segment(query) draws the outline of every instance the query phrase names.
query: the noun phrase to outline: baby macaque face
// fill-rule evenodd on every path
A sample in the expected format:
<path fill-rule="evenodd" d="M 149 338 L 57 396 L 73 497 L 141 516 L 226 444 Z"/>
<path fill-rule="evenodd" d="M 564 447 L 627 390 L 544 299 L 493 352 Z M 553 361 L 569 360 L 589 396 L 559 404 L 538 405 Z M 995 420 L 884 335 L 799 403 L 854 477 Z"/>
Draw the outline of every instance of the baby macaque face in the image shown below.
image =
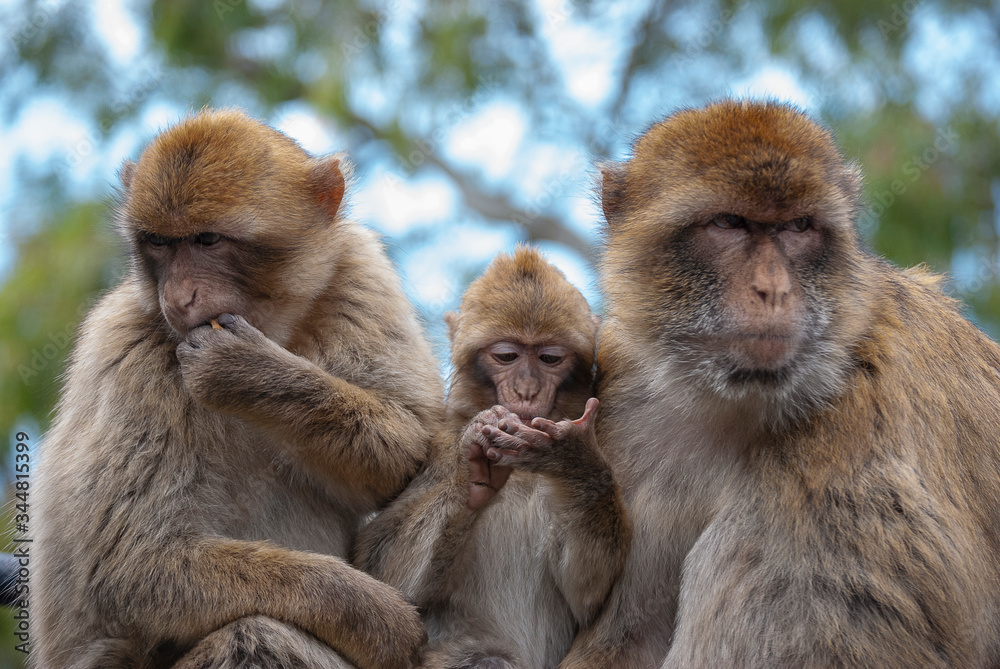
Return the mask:
<path fill-rule="evenodd" d="M 571 373 L 575 364 L 575 354 L 564 346 L 548 344 L 532 344 L 515 341 L 498 341 L 480 350 L 478 361 L 496 389 L 496 402 L 516 414 L 523 421 L 528 422 L 535 417 L 549 417 L 554 405 L 558 389 Z"/>

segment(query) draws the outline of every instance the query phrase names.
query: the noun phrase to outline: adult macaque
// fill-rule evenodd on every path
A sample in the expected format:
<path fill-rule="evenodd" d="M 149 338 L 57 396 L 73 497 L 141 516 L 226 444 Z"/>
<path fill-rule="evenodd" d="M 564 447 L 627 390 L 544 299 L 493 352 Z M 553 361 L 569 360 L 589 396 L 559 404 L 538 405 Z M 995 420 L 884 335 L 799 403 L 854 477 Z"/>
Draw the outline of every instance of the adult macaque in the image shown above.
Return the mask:
<path fill-rule="evenodd" d="M 602 200 L 608 229 L 602 271 L 609 311 L 600 340 L 598 439 L 612 452 L 635 527 L 630 559 L 598 622 L 577 640 L 563 667 L 596 669 L 751 667 L 996 667 L 1000 659 L 1000 348 L 965 320 L 937 287 L 938 279 L 918 270 L 902 271 L 861 249 L 854 223 L 860 210 L 860 171 L 844 160 L 830 135 L 789 105 L 727 101 L 669 116 L 637 141 L 631 161 L 603 168 Z"/>
<path fill-rule="evenodd" d="M 93 310 L 82 325 L 53 428 L 46 439 L 33 495 L 37 522 L 32 567 L 32 636 L 34 664 L 41 668 L 297 666 L 377 669 L 411 667 L 425 636 L 416 611 L 394 590 L 342 561 L 362 519 L 402 489 L 425 458 L 432 427 L 440 421 L 441 389 L 433 357 L 376 236 L 343 217 L 344 167 L 341 157 L 312 158 L 291 139 L 234 111 L 203 112 L 163 133 L 122 174 L 123 189 L 117 220 L 131 257 L 127 276 Z"/>
<path fill-rule="evenodd" d="M 522 246 L 511 256 L 501 255 L 465 293 L 459 314 L 449 314 L 453 369 L 445 427 L 438 436 L 428 468 L 360 534 L 355 563 L 406 593 L 423 610 L 430 640 L 423 667 L 435 669 L 555 668 L 576 632 L 594 619 L 622 566 L 630 533 L 619 491 L 594 440 L 593 424 L 598 402 L 591 397 L 596 321 L 581 294 L 536 251 Z M 586 406 L 582 419 L 568 420 Z"/>

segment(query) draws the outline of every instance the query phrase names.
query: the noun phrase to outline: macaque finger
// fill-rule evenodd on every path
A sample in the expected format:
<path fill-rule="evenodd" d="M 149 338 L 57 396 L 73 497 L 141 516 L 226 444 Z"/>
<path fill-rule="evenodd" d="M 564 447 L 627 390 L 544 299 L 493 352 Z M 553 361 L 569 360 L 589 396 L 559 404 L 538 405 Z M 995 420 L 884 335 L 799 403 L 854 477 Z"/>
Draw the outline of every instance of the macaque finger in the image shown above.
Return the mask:
<path fill-rule="evenodd" d="M 518 431 L 514 435 L 529 444 L 536 447 L 546 447 L 551 446 L 554 441 L 553 435 L 544 430 L 540 430 L 527 426 L 522 425 Z"/>
<path fill-rule="evenodd" d="M 596 418 L 600 403 L 598 399 L 593 397 L 587 400 L 584 413 L 582 417 L 576 420 L 572 421 L 574 425 L 587 429 L 589 429 Z"/>
<path fill-rule="evenodd" d="M 491 426 L 485 426 L 482 431 L 484 436 L 488 439 L 492 448 L 498 448 L 504 450 L 520 450 L 527 446 L 528 442 L 520 436 L 509 434 Z"/>
<path fill-rule="evenodd" d="M 519 428 L 523 424 L 519 422 L 515 422 L 505 418 L 498 423 L 497 427 L 501 430 L 509 434 L 516 434 Z"/>
<path fill-rule="evenodd" d="M 259 330 L 242 316 L 227 313 L 223 313 L 218 316 L 216 320 L 221 328 L 232 333 L 246 337 L 254 337 L 267 338 Z"/>
<path fill-rule="evenodd" d="M 537 430 L 548 432 L 556 423 L 548 419 L 540 417 L 535 417 L 531 422 L 530 427 Z"/>
<path fill-rule="evenodd" d="M 210 343 L 210 337 L 217 336 L 214 332 L 214 326 L 206 324 L 190 330 L 185 337 L 185 343 L 192 349 L 198 349 L 202 348 Z"/>

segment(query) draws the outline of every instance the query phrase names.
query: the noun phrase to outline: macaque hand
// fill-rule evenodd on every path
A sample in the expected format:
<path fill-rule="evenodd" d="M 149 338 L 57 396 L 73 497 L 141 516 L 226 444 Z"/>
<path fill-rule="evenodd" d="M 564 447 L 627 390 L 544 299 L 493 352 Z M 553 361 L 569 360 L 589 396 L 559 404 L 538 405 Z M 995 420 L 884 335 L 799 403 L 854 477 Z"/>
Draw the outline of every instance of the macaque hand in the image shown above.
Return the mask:
<path fill-rule="evenodd" d="M 580 443 L 592 436 L 599 403 L 595 397 L 587 401 L 583 416 L 576 420 L 564 420 L 556 422 L 540 417 L 534 418 L 528 426 L 514 416 L 501 419 L 496 426 L 485 425 L 482 430 L 489 443 L 485 450 L 486 456 L 497 466 L 520 468 L 535 472 L 563 470 L 562 460 L 573 453 Z"/>
<path fill-rule="evenodd" d="M 516 415 L 501 406 L 495 406 L 476 415 L 467 428 L 462 438 L 468 471 L 469 493 L 467 506 L 470 511 L 476 511 L 486 506 L 495 496 L 506 482 L 511 472 L 509 467 L 500 466 L 491 461 L 486 454 L 486 449 L 490 446 L 490 442 L 483 432 L 486 428 L 494 428 L 502 421 L 521 423 Z"/>
<path fill-rule="evenodd" d="M 185 386 L 194 398 L 210 408 L 240 414 L 254 411 L 254 403 L 280 392 L 281 379 L 288 377 L 288 370 L 296 368 L 298 358 L 271 340 L 240 316 L 222 314 L 215 320 L 220 327 L 208 324 L 192 329 L 187 335 L 186 340 L 178 345 L 176 352 Z"/>

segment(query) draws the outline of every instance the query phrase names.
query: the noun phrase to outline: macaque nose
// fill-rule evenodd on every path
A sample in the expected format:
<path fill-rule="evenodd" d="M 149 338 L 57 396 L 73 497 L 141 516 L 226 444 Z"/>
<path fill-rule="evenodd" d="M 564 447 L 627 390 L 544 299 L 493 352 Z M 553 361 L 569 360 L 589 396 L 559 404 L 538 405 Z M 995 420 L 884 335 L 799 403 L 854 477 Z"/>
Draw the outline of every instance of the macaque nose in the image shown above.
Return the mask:
<path fill-rule="evenodd" d="M 164 284 L 163 289 L 163 299 L 166 305 L 181 314 L 186 314 L 196 303 L 198 291 L 198 287 L 192 282 L 182 278 L 179 280 L 172 280 L 168 279 Z"/>
<path fill-rule="evenodd" d="M 541 386 L 537 378 L 531 375 L 525 375 L 515 379 L 514 384 L 514 389 L 521 400 L 532 400 L 538 393 Z"/>
<path fill-rule="evenodd" d="M 765 306 L 770 309 L 778 309 L 784 306 L 785 300 L 791 289 L 791 281 L 787 270 L 781 262 L 760 263 L 755 270 L 750 287 Z"/>

